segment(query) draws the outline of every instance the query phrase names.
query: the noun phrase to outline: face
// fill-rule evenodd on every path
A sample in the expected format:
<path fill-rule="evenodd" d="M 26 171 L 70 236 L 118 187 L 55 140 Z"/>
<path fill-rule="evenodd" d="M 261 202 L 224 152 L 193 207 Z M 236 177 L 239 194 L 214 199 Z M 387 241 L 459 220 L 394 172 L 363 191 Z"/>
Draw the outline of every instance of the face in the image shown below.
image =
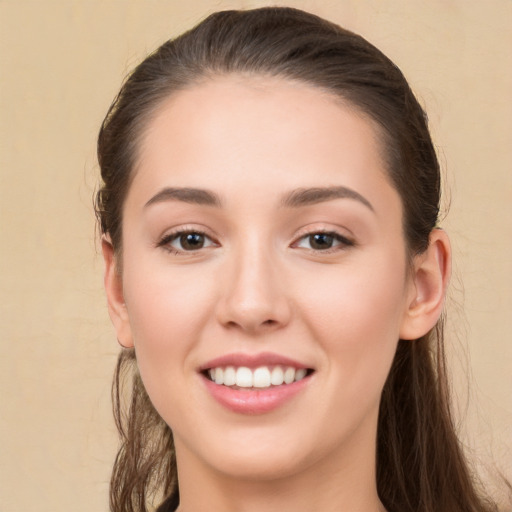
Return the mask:
<path fill-rule="evenodd" d="M 141 376 L 154 406 L 173 430 L 179 467 L 197 467 L 239 477 L 273 478 L 323 466 L 352 465 L 351 470 L 374 464 L 376 426 L 380 395 L 399 339 L 407 323 L 407 312 L 416 289 L 408 277 L 400 198 L 387 177 L 375 127 L 362 114 L 313 87 L 275 79 L 252 80 L 225 76 L 177 93 L 161 106 L 142 138 L 135 176 L 124 205 L 122 276 L 112 277 L 111 287 L 117 290 L 116 326 L 121 344 L 135 347 Z"/>

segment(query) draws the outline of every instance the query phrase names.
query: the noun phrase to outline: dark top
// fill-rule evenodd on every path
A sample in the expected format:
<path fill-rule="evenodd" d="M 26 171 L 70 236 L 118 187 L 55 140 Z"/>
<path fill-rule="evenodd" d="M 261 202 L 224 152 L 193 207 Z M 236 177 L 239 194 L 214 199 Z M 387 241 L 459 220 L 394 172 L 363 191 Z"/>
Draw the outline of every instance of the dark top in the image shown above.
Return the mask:
<path fill-rule="evenodd" d="M 179 504 L 179 492 L 175 492 L 169 496 L 158 508 L 155 512 L 175 512 Z"/>

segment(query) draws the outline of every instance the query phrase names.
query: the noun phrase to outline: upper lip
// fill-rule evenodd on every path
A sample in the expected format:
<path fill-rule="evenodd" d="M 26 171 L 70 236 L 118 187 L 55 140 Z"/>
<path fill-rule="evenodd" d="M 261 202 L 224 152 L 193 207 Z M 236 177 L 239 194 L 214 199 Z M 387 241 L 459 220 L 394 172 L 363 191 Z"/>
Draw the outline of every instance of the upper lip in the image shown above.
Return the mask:
<path fill-rule="evenodd" d="M 199 367 L 199 371 L 204 371 L 211 368 L 232 366 L 237 367 L 246 367 L 254 369 L 263 366 L 288 366 L 297 369 L 304 368 L 311 369 L 311 367 L 293 359 L 279 354 L 268 352 L 264 352 L 256 354 L 235 353 L 227 354 L 213 359 L 203 364 Z"/>

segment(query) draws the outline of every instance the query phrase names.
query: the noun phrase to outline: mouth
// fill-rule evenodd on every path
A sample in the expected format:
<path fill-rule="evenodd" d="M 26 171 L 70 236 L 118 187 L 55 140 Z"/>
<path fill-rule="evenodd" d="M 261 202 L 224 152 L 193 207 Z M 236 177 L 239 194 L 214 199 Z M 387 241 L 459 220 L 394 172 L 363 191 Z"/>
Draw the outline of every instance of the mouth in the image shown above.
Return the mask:
<path fill-rule="evenodd" d="M 222 406 L 232 412 L 245 415 L 256 415 L 269 413 L 293 402 L 295 396 L 301 396 L 310 386 L 315 369 L 285 356 L 273 353 L 248 354 L 240 353 L 234 353 L 219 357 L 208 362 L 198 369 L 205 385 L 207 392 Z"/>
<path fill-rule="evenodd" d="M 232 365 L 222 366 L 221 365 L 204 369 L 201 373 L 210 381 L 220 386 L 224 386 L 234 389 L 247 390 L 273 388 L 298 382 L 313 374 L 314 370 L 310 368 L 291 366 L 293 365 L 262 365 L 255 368 L 251 368 L 247 366 L 236 366 Z"/>

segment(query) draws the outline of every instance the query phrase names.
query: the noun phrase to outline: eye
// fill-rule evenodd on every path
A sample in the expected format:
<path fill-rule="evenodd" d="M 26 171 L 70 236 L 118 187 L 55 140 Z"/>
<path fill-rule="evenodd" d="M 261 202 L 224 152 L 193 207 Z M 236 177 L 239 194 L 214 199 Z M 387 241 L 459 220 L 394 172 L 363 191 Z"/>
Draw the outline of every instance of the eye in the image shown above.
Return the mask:
<path fill-rule="evenodd" d="M 158 245 L 169 249 L 176 252 L 188 252 L 195 251 L 215 245 L 212 239 L 204 233 L 197 231 L 183 231 L 181 232 L 173 233 L 166 236 L 162 239 Z"/>
<path fill-rule="evenodd" d="M 353 246 L 354 244 L 352 241 L 336 233 L 330 232 L 314 232 L 300 238 L 294 245 L 296 247 L 308 249 L 316 251 L 327 251 L 338 247 L 341 249 L 344 247 Z"/>

